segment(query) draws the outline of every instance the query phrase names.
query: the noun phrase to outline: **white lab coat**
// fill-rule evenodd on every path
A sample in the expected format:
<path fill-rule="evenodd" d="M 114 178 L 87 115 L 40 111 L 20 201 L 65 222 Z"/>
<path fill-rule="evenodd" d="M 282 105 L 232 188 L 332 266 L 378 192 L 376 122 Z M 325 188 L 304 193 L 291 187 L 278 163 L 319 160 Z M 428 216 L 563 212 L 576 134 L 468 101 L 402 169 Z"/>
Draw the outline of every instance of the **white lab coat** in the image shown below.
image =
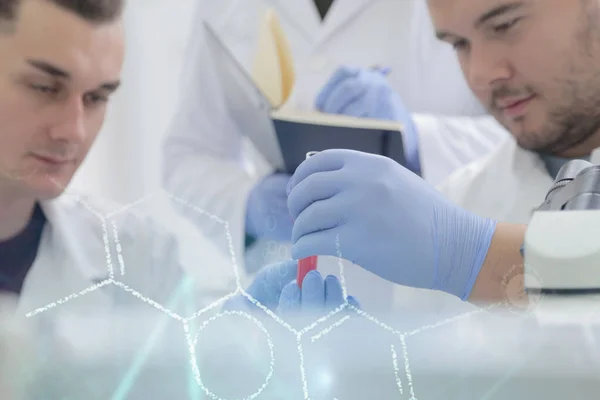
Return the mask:
<path fill-rule="evenodd" d="M 447 135 L 452 136 L 461 130 L 474 132 L 478 131 L 484 135 L 507 135 L 502 145 L 490 154 L 457 170 L 436 188 L 457 205 L 478 215 L 504 222 L 523 224 L 528 224 L 535 208 L 539 207 L 543 201 L 554 180 L 548 172 L 545 163 L 538 154 L 519 147 L 508 131 L 491 116 L 475 118 L 444 118 L 422 115 L 421 120 L 424 134 Z M 435 293 L 429 296 L 430 307 L 439 310 L 467 312 L 476 308 L 468 303 L 459 303 L 457 299 L 442 293 Z M 407 301 L 405 288 L 395 288 L 395 301 L 400 304 Z M 600 148 L 593 152 L 590 161 L 596 164 L 600 163 Z"/>
<path fill-rule="evenodd" d="M 533 210 L 543 202 L 546 194 L 553 183 L 553 179 L 549 174 L 543 161 L 539 156 L 518 146 L 515 140 L 511 139 L 491 155 L 483 160 L 474 163 L 456 172 L 438 188 L 451 200 L 458 205 L 481 216 L 495 219 L 504 222 L 527 224 L 531 218 Z"/>
<path fill-rule="evenodd" d="M 527 224 L 531 218 L 533 210 L 541 205 L 554 180 L 548 172 L 545 163 L 538 154 L 519 147 L 515 140 L 494 118 L 489 116 L 469 119 L 457 118 L 441 118 L 430 116 L 422 116 L 423 126 L 439 135 L 453 135 L 458 129 L 478 131 L 486 135 L 507 134 L 507 139 L 494 151 L 485 157 L 459 169 L 437 187 L 445 196 L 459 206 L 481 216 L 511 223 Z M 590 158 L 591 163 L 600 163 L 600 149 L 595 149 Z"/>
<path fill-rule="evenodd" d="M 401 95 L 408 108 L 415 112 L 448 115 L 484 115 L 484 110 L 468 88 L 451 47 L 435 39 L 425 1 L 415 0 L 337 0 L 322 25 L 312 0 L 208 0 L 199 2 L 183 72 L 182 96 L 173 123 L 166 139 L 164 153 L 164 180 L 166 190 L 207 212 L 228 221 L 238 263 L 259 265 L 289 257 L 289 247 L 286 243 L 259 242 L 251 253 L 245 254 L 244 242 L 246 202 L 252 188 L 273 170 L 244 136 L 245 126 L 236 125 L 231 105 L 227 103 L 218 79 L 218 66 L 213 64 L 206 43 L 201 20 L 207 21 L 246 69 L 250 71 L 257 44 L 258 30 L 263 13 L 269 6 L 276 9 L 290 43 L 296 67 L 296 83 L 286 107 L 311 109 L 318 92 L 339 65 L 349 64 L 367 67 L 378 65 L 391 67 L 390 82 Z M 504 135 L 483 135 L 478 131 L 466 132 L 459 130 L 449 137 L 427 129 L 420 141 L 424 177 L 435 183 L 442 180 L 454 169 L 490 152 L 504 139 Z M 220 237 L 224 235 L 221 225 L 196 214 L 186 213 L 208 237 Z M 365 282 L 367 296 L 377 291 L 377 298 L 385 298 L 383 292 L 392 293 L 391 287 L 382 292 L 371 285 L 375 278 L 360 272 L 355 279 Z M 414 118 L 420 130 L 421 118 Z M 363 291 L 357 289 L 359 299 Z"/>
<path fill-rule="evenodd" d="M 152 219 L 130 209 L 115 213 L 120 208 L 110 203 L 64 193 L 57 199 L 42 203 L 42 208 L 47 219 L 42 235 L 36 258 L 25 280 L 16 308 L 20 317 L 36 310 L 57 311 L 66 307 L 70 310 L 93 309 L 101 312 L 103 308 L 124 305 L 144 306 L 142 301 L 124 290 L 112 285 L 105 286 L 84 295 L 79 294 L 84 290 L 110 278 L 109 267 L 114 270 L 114 279 L 125 284 L 145 297 L 166 306 L 180 287 L 185 270 L 180 262 L 180 253 L 177 241 L 167 230 Z M 206 282 L 207 287 L 198 282 L 194 292 L 199 296 L 212 283 Z M 73 295 L 77 296 L 62 305 L 61 300 Z"/>

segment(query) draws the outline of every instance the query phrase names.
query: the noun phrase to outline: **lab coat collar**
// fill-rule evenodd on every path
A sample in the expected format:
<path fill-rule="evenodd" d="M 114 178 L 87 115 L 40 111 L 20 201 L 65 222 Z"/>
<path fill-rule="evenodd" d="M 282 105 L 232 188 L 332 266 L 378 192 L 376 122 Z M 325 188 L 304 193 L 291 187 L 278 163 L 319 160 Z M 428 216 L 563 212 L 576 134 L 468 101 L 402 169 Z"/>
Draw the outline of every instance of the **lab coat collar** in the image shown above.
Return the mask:
<path fill-rule="evenodd" d="M 582 157 L 566 158 L 548 155 L 540 154 L 540 157 L 544 162 L 547 170 L 554 180 L 563 165 L 573 160 L 584 160 L 596 165 L 600 165 L 600 148 L 596 148 L 591 152 L 589 156 Z"/>
<path fill-rule="evenodd" d="M 81 242 L 81 236 L 77 225 L 84 221 L 73 221 L 80 215 L 73 212 L 75 208 L 86 209 L 98 224 L 97 229 L 102 230 L 102 236 L 105 240 L 109 237 L 105 218 L 96 210 L 86 204 L 79 196 L 64 194 L 57 198 L 39 203 L 47 220 L 47 224 L 44 234 L 50 240 L 49 244 L 54 247 L 53 252 L 59 254 L 65 259 L 69 259 L 78 269 L 85 279 L 93 284 L 98 283 L 109 278 L 109 271 L 107 263 L 90 262 L 89 255 L 85 253 L 86 244 Z M 104 260 L 109 260 L 109 253 Z"/>
<path fill-rule="evenodd" d="M 314 0 L 267 0 L 274 8 L 278 9 L 280 18 L 285 18 L 291 25 L 295 26 L 308 38 L 318 46 L 322 44 L 332 37 L 338 30 L 355 18 L 366 8 L 373 5 L 382 0 L 336 0 L 332 5 L 323 24 L 314 3 Z"/>
<path fill-rule="evenodd" d="M 17 314 L 23 316 L 29 313 L 52 309 L 64 303 L 66 299 L 73 300 L 77 298 L 72 304 L 78 307 L 95 304 L 110 304 L 111 294 L 104 290 L 96 290 L 94 295 L 88 294 L 80 296 L 83 291 L 110 278 L 108 266 L 111 258 L 107 252 L 108 234 L 104 217 L 99 214 L 76 196 L 64 194 L 54 200 L 45 201 L 40 204 L 47 221 L 40 242 L 35 260 L 25 280 L 19 297 Z"/>
<path fill-rule="evenodd" d="M 321 29 L 321 20 L 313 0 L 265 0 L 273 9 L 278 10 L 277 13 L 280 19 L 285 19 L 290 25 L 295 27 L 306 38 L 308 42 L 312 44 L 318 36 L 318 33 Z"/>
<path fill-rule="evenodd" d="M 374 5 L 383 0 L 338 0 L 333 3 L 326 17 L 324 24 L 317 42 L 318 45 L 324 44 L 327 41 L 340 29 L 352 20 L 360 15 L 365 9 Z"/>

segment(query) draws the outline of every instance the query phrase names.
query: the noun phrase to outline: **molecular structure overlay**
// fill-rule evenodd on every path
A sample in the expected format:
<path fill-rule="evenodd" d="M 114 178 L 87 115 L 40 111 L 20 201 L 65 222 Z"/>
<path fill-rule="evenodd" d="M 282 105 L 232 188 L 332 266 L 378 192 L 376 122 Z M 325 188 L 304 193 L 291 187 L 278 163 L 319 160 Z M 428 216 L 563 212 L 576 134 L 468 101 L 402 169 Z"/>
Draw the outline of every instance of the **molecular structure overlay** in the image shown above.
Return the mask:
<path fill-rule="evenodd" d="M 250 320 L 265 334 L 270 351 L 270 368 L 264 383 L 253 393 L 246 396 L 243 400 L 251 400 L 259 397 L 268 385 L 274 373 L 274 344 L 268 331 L 255 315 L 242 311 L 222 311 L 201 323 L 195 336 L 190 328 L 191 322 L 223 304 L 228 300 L 236 296 L 243 296 L 259 309 L 296 338 L 300 364 L 298 369 L 305 400 L 310 398 L 305 366 L 302 339 L 309 335 L 312 344 L 344 324 L 354 315 L 369 321 L 399 339 L 400 349 L 393 345 L 389 347 L 390 365 L 394 372 L 398 393 L 402 395 L 407 394 L 413 400 L 417 398 L 412 378 L 407 346 L 407 339 L 424 331 L 431 330 L 497 307 L 502 304 L 494 305 L 466 313 L 406 332 L 402 332 L 395 329 L 357 307 L 349 303 L 344 275 L 343 259 L 338 237 L 337 244 L 340 280 L 342 287 L 345 303 L 301 329 L 296 329 L 245 291 L 241 284 L 240 274 L 238 270 L 231 233 L 227 222 L 172 195 L 165 194 L 170 200 L 199 214 L 223 225 L 229 247 L 229 255 L 233 264 L 237 289 L 190 316 L 185 317 L 171 310 L 166 306 L 146 297 L 132 287 L 116 279 L 111 253 L 110 231 L 117 242 L 113 244 L 117 251 L 117 258 L 121 275 L 125 275 L 127 270 L 122 252 L 117 224 L 113 221 L 113 217 L 157 195 L 153 194 L 108 214 L 102 214 L 84 202 L 80 197 L 76 199 L 95 216 L 101 223 L 103 241 L 108 269 L 108 278 L 76 293 L 68 294 L 64 297 L 27 313 L 26 317 L 31 318 L 84 296 L 108 285 L 113 285 L 160 311 L 169 317 L 181 323 L 185 334 L 189 351 L 191 369 L 197 384 L 206 395 L 215 400 L 225 400 L 213 393 L 204 383 L 201 378 L 196 356 L 196 348 L 201 331 L 211 323 L 220 318 L 233 315 Z M 316 328 L 323 325 L 327 326 L 316 333 Z M 332 322 L 339 315 L 344 316 Z"/>

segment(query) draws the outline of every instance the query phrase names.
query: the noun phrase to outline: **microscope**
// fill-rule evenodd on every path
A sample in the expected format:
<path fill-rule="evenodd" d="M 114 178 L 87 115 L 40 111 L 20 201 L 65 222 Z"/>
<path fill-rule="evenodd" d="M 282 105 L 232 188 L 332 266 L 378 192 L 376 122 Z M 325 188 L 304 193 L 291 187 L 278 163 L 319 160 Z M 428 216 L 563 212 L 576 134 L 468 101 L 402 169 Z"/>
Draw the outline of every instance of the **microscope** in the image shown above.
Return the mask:
<path fill-rule="evenodd" d="M 592 314 L 600 316 L 600 165 L 594 165 L 584 160 L 574 160 L 564 165 L 559 172 L 543 203 L 535 210 L 527 230 L 523 249 L 524 261 L 524 283 L 526 292 L 530 297 L 536 297 L 539 303 L 535 312 L 548 311 L 548 314 L 560 315 L 562 320 L 569 316 L 574 319 L 589 318 Z"/>

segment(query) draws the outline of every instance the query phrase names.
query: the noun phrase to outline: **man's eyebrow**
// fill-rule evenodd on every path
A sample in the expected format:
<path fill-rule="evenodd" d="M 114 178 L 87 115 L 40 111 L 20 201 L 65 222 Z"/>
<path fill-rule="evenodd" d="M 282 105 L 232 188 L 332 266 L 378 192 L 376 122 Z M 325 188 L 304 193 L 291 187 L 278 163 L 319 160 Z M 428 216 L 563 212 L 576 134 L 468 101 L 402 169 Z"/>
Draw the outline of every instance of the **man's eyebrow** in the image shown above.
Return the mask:
<path fill-rule="evenodd" d="M 451 37 L 455 37 L 456 36 L 452 34 L 445 31 L 436 31 L 436 36 L 438 40 L 444 41 Z"/>
<path fill-rule="evenodd" d="M 71 74 L 64 70 L 47 62 L 38 60 L 27 60 L 27 63 L 31 66 L 45 73 L 54 77 L 62 78 L 67 80 L 71 78 Z"/>
<path fill-rule="evenodd" d="M 70 73 L 56 66 L 44 61 L 36 60 L 27 60 L 27 63 L 31 66 L 48 74 L 54 77 L 57 77 L 69 80 L 71 77 Z M 99 86 L 99 90 L 104 90 L 109 92 L 113 92 L 117 90 L 121 83 L 118 79 L 117 81 L 109 82 L 103 84 Z"/>
<path fill-rule="evenodd" d="M 515 2 L 511 3 L 507 3 L 499 6 L 488 11 L 482 15 L 478 18 L 474 25 L 476 28 L 483 24 L 491 19 L 516 10 L 523 7 L 525 3 L 519 2 Z"/>
<path fill-rule="evenodd" d="M 102 84 L 99 88 L 100 90 L 104 90 L 112 93 L 116 91 L 120 85 L 120 81 L 113 81 L 115 82 L 110 82 Z"/>
<path fill-rule="evenodd" d="M 475 28 L 477 28 L 489 20 L 499 16 L 516 10 L 523 7 L 525 3 L 519 2 L 509 3 L 503 4 L 486 12 L 477 19 L 474 25 Z M 451 37 L 456 37 L 456 35 L 450 33 L 445 31 L 436 31 L 436 36 L 439 40 L 444 41 Z"/>

